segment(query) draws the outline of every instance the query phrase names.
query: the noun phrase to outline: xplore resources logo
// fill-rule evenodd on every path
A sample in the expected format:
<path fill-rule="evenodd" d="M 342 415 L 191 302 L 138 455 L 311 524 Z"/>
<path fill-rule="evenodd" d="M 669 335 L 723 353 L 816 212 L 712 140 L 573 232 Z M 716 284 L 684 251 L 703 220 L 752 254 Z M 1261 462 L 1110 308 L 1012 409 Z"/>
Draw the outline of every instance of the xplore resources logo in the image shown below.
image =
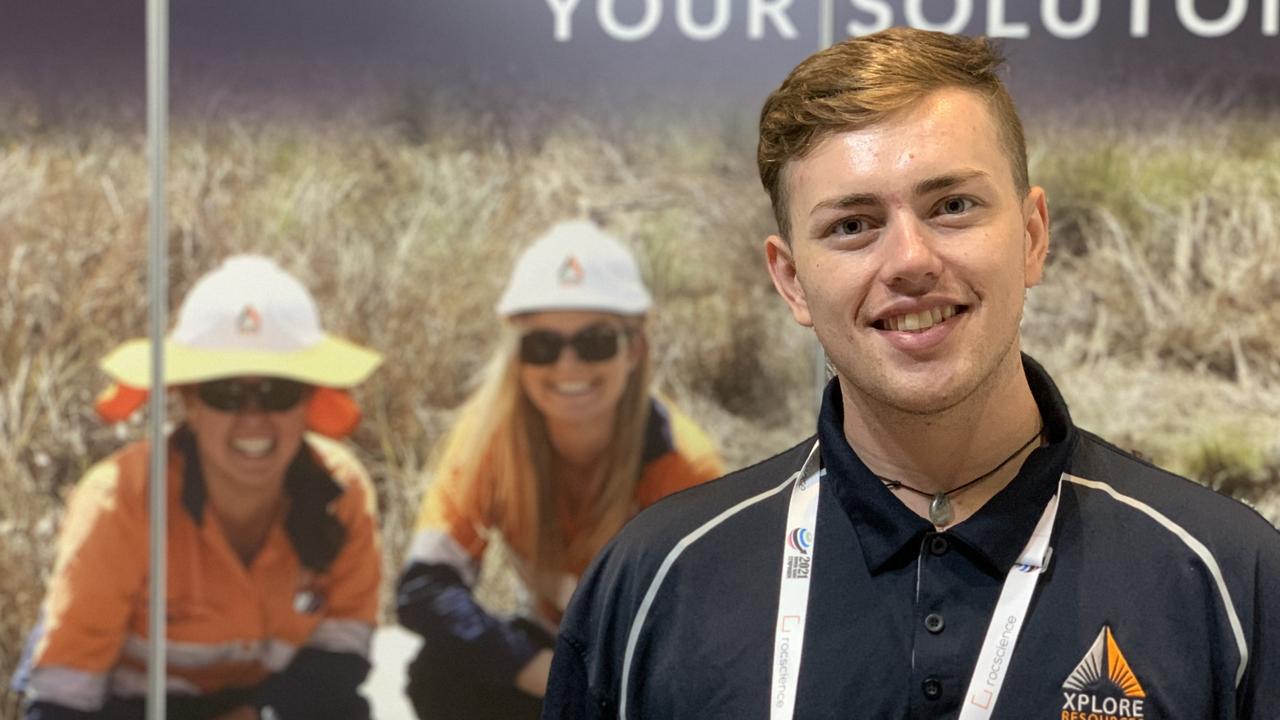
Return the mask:
<path fill-rule="evenodd" d="M 1117 644 L 1109 626 L 1104 625 L 1093 645 L 1067 679 L 1062 687 L 1064 699 L 1060 720 L 1142 720 L 1145 716 L 1146 693 Z"/>

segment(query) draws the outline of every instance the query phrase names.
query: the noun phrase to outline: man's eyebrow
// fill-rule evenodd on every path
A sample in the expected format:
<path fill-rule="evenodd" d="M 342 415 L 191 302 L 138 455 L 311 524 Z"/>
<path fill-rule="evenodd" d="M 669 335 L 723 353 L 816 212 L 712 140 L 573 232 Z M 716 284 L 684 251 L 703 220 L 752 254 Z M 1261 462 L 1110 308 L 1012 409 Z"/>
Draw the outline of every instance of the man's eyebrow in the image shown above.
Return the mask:
<path fill-rule="evenodd" d="M 969 171 L 938 176 L 924 180 L 916 184 L 913 189 L 915 195 L 920 196 L 932 194 L 958 186 L 972 180 L 990 178 L 989 174 L 980 170 Z"/>
<path fill-rule="evenodd" d="M 821 201 L 814 206 L 810 214 L 821 210 L 834 209 L 840 209 L 858 206 L 875 205 L 881 202 L 878 195 L 867 193 L 853 193 Z"/>

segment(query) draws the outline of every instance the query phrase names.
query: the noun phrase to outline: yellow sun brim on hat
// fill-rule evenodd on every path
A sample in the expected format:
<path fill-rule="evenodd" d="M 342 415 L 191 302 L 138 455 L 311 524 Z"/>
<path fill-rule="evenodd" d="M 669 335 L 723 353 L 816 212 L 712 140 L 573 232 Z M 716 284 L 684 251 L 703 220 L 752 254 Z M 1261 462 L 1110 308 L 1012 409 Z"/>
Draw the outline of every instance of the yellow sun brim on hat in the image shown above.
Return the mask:
<path fill-rule="evenodd" d="M 167 341 L 165 345 L 165 386 L 183 385 L 231 377 L 260 376 L 285 378 L 317 386 L 308 404 L 306 422 L 309 429 L 336 438 L 347 436 L 359 423 L 361 414 L 355 402 L 345 390 L 365 380 L 382 361 L 380 354 L 336 337 L 325 335 L 322 341 L 302 351 L 274 352 L 256 350 L 213 350 L 194 348 Z M 144 338 L 125 342 L 102 360 L 101 367 L 116 381 L 95 399 L 94 407 L 103 418 L 111 422 L 124 421 L 146 402 L 151 379 L 150 342 Z"/>
<path fill-rule="evenodd" d="M 321 341 L 307 348 L 294 351 L 277 351 L 195 348 L 166 341 L 164 349 L 164 376 L 166 387 L 231 377 L 260 376 L 285 378 L 314 385 L 336 388 L 350 388 L 365 380 L 382 361 L 380 354 L 340 338 L 326 334 Z M 151 383 L 150 341 L 143 337 L 125 342 L 106 356 L 100 364 L 103 370 L 120 383 L 136 388 L 148 388 Z"/>

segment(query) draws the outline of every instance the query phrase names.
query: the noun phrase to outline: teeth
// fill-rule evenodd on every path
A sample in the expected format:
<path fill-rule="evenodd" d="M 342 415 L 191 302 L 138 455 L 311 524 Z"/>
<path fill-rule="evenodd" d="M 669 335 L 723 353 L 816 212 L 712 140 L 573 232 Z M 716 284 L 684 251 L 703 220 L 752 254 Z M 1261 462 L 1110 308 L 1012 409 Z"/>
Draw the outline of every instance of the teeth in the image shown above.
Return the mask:
<path fill-rule="evenodd" d="M 254 458 L 262 457 L 268 454 L 272 449 L 274 444 L 272 440 L 268 438 L 240 438 L 232 441 L 232 447 L 239 452 Z"/>
<path fill-rule="evenodd" d="M 585 381 L 579 381 L 577 382 L 564 382 L 555 384 L 555 389 L 562 394 L 573 395 L 578 395 L 586 393 L 590 390 L 590 383 Z"/>
<path fill-rule="evenodd" d="M 886 328 L 892 331 L 919 332 L 930 328 L 956 315 L 958 311 L 957 307 L 953 305 L 932 308 L 916 313 L 910 313 L 889 318 L 883 321 Z"/>

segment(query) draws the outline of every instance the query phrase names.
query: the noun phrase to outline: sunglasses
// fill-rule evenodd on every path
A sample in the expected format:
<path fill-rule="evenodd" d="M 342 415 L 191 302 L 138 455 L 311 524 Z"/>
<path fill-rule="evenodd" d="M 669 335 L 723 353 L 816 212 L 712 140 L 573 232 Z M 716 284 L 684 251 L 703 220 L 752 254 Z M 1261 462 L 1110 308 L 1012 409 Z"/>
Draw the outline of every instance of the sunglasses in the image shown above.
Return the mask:
<path fill-rule="evenodd" d="M 608 360 L 616 356 L 619 350 L 622 333 L 615 327 L 607 323 L 596 323 L 585 328 L 568 337 L 550 330 L 535 330 L 523 335 L 520 340 L 520 359 L 525 363 L 533 365 L 548 365 L 557 362 L 565 346 L 571 346 L 579 359 L 584 362 L 594 363 Z"/>
<path fill-rule="evenodd" d="M 196 393 L 202 403 L 216 410 L 227 412 L 240 412 L 252 401 L 264 412 L 282 412 L 295 407 L 306 395 L 307 385 L 294 381 L 275 378 L 267 378 L 256 380 L 228 379 L 200 383 L 196 387 Z"/>

